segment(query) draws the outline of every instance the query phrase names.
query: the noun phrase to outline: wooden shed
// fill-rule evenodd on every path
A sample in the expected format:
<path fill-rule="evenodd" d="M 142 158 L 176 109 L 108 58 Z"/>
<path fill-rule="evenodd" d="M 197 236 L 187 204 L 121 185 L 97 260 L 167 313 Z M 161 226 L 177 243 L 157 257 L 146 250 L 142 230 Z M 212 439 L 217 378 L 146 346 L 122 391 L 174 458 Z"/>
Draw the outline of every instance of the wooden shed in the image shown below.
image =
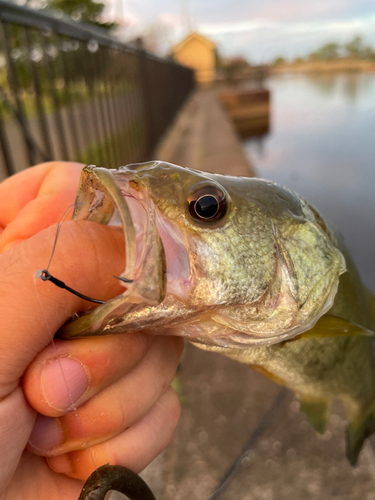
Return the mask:
<path fill-rule="evenodd" d="M 196 81 L 200 84 L 209 84 L 215 79 L 215 45 L 212 41 L 197 33 L 194 32 L 190 34 L 173 48 L 173 56 L 176 61 L 195 70 Z"/>

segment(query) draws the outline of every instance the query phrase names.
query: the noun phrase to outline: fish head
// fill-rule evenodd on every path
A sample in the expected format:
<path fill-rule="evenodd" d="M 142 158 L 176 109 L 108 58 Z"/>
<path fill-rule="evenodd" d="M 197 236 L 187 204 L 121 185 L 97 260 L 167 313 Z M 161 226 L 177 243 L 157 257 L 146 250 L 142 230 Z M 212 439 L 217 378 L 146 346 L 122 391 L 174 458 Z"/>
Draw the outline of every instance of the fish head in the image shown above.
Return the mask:
<path fill-rule="evenodd" d="M 318 213 L 296 194 L 286 188 L 265 180 L 225 176 L 197 171 L 158 161 L 154 161 L 110 170 L 89 166 L 83 170 L 73 218 L 95 221 L 104 224 L 123 225 L 127 258 L 122 276 L 126 288 L 123 294 L 64 326 L 59 333 L 64 338 L 142 330 L 152 333 L 180 335 L 192 341 L 218 346 L 243 347 L 281 342 L 311 328 L 319 318 L 332 306 L 341 273 L 345 272 L 345 260 L 336 245 L 334 237 Z"/>

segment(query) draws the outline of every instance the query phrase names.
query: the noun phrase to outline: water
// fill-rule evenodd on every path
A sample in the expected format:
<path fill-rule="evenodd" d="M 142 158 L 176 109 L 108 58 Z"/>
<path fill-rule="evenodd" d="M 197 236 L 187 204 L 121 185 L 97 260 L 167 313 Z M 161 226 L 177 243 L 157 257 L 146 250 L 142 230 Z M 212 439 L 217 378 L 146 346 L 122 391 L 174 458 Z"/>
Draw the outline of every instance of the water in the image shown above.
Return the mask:
<path fill-rule="evenodd" d="M 309 201 L 332 223 L 340 230 L 357 264 L 364 283 L 375 293 L 375 74 L 336 74 L 319 76 L 291 75 L 269 79 L 268 86 L 272 92 L 271 132 L 261 142 L 250 139 L 244 141 L 244 146 L 254 165 L 258 176 L 280 183 L 296 191 Z"/>

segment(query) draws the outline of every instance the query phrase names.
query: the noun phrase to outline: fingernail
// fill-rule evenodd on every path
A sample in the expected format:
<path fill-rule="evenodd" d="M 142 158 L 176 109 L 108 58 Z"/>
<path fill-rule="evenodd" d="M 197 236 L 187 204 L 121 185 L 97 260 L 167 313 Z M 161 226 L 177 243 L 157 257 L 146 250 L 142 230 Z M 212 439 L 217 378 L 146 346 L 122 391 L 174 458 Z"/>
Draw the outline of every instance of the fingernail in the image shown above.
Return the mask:
<path fill-rule="evenodd" d="M 49 406 L 57 410 L 67 410 L 84 394 L 88 386 L 88 377 L 85 369 L 82 364 L 74 359 L 65 357 L 56 359 L 46 365 L 42 371 L 41 380 L 43 394 Z"/>
<path fill-rule="evenodd" d="M 38 414 L 31 434 L 29 440 L 29 444 L 38 451 L 45 452 L 51 449 L 56 446 L 62 442 L 64 438 L 63 433 L 60 427 L 56 418 L 52 418 L 42 415 Z"/>

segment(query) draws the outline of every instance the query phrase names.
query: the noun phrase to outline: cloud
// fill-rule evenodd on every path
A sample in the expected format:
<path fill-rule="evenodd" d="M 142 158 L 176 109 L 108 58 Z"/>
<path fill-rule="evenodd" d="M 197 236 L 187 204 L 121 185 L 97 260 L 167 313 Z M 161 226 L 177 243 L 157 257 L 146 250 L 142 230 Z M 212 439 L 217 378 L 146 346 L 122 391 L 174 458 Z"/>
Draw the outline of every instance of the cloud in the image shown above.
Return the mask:
<path fill-rule="evenodd" d="M 200 24 L 199 30 L 218 44 L 221 54 L 229 56 L 241 53 L 254 62 L 266 62 L 281 54 L 287 57 L 303 56 L 318 48 L 321 44 L 334 41 L 345 43 L 354 36 L 358 34 L 362 34 L 367 42 L 375 46 L 375 13 L 365 18 L 319 21 L 302 21 L 298 22 L 288 21 L 261 20 L 245 21 L 238 23 L 206 24 Z"/>
<path fill-rule="evenodd" d="M 270 18 L 274 20 L 311 19 L 321 19 L 333 15 L 337 15 L 345 11 L 348 1 L 346 0 L 316 0 L 307 2 L 305 1 L 286 0 L 282 1 L 272 1 L 265 4 L 264 3 L 260 4 L 253 14 L 255 17 L 262 18 Z"/>
<path fill-rule="evenodd" d="M 357 19 L 337 21 L 333 20 L 328 21 L 294 22 L 278 22 L 271 20 L 262 20 L 244 21 L 236 23 L 208 24 L 200 24 L 198 28 L 208 35 L 226 34 L 235 33 L 248 32 L 267 29 L 276 29 L 286 33 L 299 32 L 303 33 L 310 32 L 318 32 L 347 31 L 358 30 L 356 31 L 366 30 L 375 26 L 375 13 L 374 15 L 363 19 Z"/>
<path fill-rule="evenodd" d="M 375 46 L 375 4 L 374 0 L 294 0 L 193 0 L 183 2 L 174 0 L 107 0 L 114 14 L 123 1 L 123 10 L 129 26 L 124 32 L 128 38 L 139 35 L 152 24 L 156 22 L 164 23 L 173 33 L 175 43 L 186 33 L 188 9 L 192 22 L 192 28 L 201 32 L 217 43 L 222 54 L 227 55 L 242 54 L 248 57 L 254 62 L 265 62 L 281 54 L 290 57 L 302 56 L 316 49 L 319 45 L 332 41 L 345 42 L 357 34 L 363 35 L 367 42 Z"/>

